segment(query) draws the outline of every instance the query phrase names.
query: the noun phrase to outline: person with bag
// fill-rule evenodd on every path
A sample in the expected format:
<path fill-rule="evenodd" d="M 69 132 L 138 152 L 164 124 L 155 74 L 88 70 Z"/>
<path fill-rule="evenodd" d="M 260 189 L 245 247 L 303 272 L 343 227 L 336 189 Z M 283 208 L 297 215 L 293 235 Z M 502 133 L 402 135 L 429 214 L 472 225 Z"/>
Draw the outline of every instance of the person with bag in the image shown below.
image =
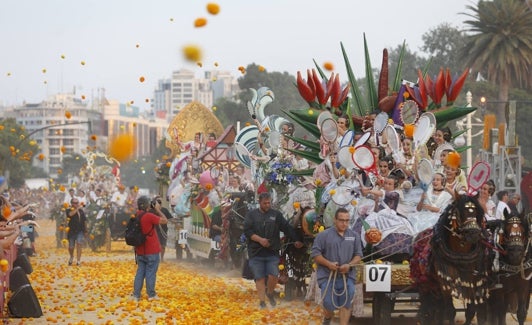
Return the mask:
<path fill-rule="evenodd" d="M 271 195 L 267 192 L 263 192 L 259 194 L 259 208 L 249 211 L 246 215 L 244 223 L 244 232 L 248 240 L 249 266 L 253 272 L 258 296 L 260 301 L 260 308 L 266 308 L 265 298 L 267 296 L 273 308 L 276 304 L 274 296 L 274 290 L 278 280 L 281 243 L 280 230 L 293 241 L 296 248 L 301 248 L 303 244 L 298 237 L 294 229 L 284 217 L 280 211 L 271 209 Z"/>
<path fill-rule="evenodd" d="M 133 299 L 139 302 L 144 281 L 146 282 L 146 289 L 148 296 L 148 300 L 157 300 L 158 298 L 155 291 L 156 275 L 160 261 L 160 255 L 161 249 L 155 226 L 162 224 L 167 224 L 168 220 L 161 211 L 161 204 L 156 200 L 153 208 L 158 215 L 148 212 L 151 206 L 151 200 L 146 196 L 142 196 L 137 199 L 138 210 L 134 218 L 139 218 L 142 234 L 146 235 L 144 243 L 134 247 L 137 265 L 137 270 L 134 281 Z"/>

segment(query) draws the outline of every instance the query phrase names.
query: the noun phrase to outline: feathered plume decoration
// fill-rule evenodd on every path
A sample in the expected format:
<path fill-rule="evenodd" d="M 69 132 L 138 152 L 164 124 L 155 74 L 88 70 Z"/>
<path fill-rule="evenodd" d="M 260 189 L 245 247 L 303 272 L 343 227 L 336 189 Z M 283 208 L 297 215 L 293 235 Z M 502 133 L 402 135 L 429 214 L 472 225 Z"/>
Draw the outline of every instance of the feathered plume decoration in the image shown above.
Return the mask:
<path fill-rule="evenodd" d="M 455 168 L 459 168 L 461 164 L 461 157 L 459 153 L 454 151 L 448 153 L 446 160 L 447 165 Z"/>
<path fill-rule="evenodd" d="M 250 90 L 253 94 L 253 98 L 247 102 L 248 111 L 252 119 L 257 119 L 261 124 L 265 117 L 264 112 L 264 108 L 270 103 L 274 100 L 274 95 L 272 91 L 267 87 L 262 87 L 257 90 L 250 88 Z"/>

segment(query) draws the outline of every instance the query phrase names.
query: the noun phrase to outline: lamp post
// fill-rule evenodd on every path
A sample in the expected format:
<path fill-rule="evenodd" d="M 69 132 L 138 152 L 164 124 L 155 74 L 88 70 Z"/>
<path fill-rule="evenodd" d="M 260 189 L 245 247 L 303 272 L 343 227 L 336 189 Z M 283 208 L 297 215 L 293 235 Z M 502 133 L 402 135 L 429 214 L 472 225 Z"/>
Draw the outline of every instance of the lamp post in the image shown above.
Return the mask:
<path fill-rule="evenodd" d="M 478 126 L 483 126 L 483 121 L 477 117 L 473 117 L 474 112 L 473 112 L 466 115 L 465 118 L 456 121 L 456 125 L 459 130 L 462 130 L 466 129 L 465 136 L 461 135 L 457 137 L 454 141 L 455 147 L 460 147 L 465 145 L 468 147 L 466 151 L 466 171 L 469 172 L 469 170 L 472 166 L 473 155 L 472 154 L 472 139 L 482 134 L 483 130 L 480 131 L 474 134 L 472 128 Z M 466 94 L 466 107 L 472 107 L 473 98 L 472 94 L 469 90 Z M 480 99 L 481 105 L 481 113 L 484 113 L 482 109 L 483 104 L 486 100 L 484 96 Z"/>

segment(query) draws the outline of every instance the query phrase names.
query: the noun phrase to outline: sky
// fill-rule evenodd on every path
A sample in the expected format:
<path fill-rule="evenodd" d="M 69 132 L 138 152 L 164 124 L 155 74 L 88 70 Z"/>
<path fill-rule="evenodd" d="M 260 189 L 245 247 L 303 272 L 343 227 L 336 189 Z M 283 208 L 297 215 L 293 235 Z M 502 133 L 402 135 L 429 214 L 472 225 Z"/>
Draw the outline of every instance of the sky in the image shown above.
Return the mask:
<path fill-rule="evenodd" d="M 223 0 L 215 2 L 221 7 L 218 15 L 210 15 L 205 8 L 209 1 L 182 0 L 1 0 L 0 8 L 0 105 L 17 105 L 23 103 L 38 103 L 59 92 L 74 92 L 88 100 L 104 88 L 107 99 L 116 99 L 123 103 L 132 102 L 143 109 L 149 107 L 146 98 L 152 98 L 159 79 L 171 78 L 172 71 L 183 69 L 193 70 L 199 78 L 207 70 L 229 71 L 236 77 L 241 75 L 237 67 L 253 63 L 264 66 L 267 71 L 287 72 L 291 74 L 314 67 L 313 59 L 320 64 L 331 62 L 345 82 L 346 78 L 340 42 L 343 43 L 356 76 L 364 76 L 364 51 L 363 36 L 366 35 L 373 68 L 380 68 L 383 48 L 394 48 L 405 41 L 411 51 L 420 52 L 423 34 L 445 22 L 462 29 L 467 5 L 476 5 L 472 0 L 412 0 L 408 1 L 382 0 L 363 1 L 355 0 Z M 203 51 L 202 67 L 184 60 L 181 49 L 188 44 L 198 45 Z M 207 18 L 207 26 L 200 28 L 194 28 L 194 20 L 200 17 Z"/>

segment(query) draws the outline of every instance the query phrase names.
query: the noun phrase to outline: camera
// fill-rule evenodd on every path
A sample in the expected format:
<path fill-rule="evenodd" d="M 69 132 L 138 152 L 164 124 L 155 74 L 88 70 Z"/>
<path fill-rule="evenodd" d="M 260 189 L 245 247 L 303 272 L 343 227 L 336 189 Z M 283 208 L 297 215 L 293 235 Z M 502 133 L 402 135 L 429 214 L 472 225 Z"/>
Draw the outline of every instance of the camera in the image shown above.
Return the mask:
<path fill-rule="evenodd" d="M 160 198 L 156 198 L 156 199 L 151 200 L 150 205 L 153 210 L 158 202 L 160 206 L 162 203 L 162 202 Z"/>

